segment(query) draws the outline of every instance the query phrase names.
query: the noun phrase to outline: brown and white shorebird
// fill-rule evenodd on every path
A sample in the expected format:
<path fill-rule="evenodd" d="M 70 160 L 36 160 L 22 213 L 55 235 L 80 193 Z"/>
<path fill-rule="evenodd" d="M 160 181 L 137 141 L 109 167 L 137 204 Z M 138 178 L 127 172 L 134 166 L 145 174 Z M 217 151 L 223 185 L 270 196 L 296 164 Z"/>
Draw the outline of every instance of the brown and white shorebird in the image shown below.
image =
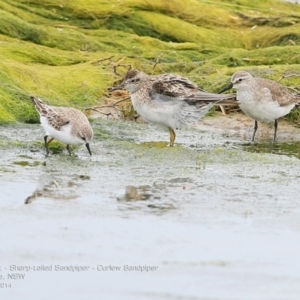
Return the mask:
<path fill-rule="evenodd" d="M 296 104 L 300 102 L 300 95 L 295 95 L 290 92 L 287 87 L 280 84 L 274 81 L 262 78 L 252 76 L 249 72 L 243 71 L 238 71 L 232 75 L 230 84 L 223 88 L 219 93 L 221 93 L 232 88 L 236 89 L 237 93 L 236 98 L 242 111 L 251 118 L 255 120 L 254 131 L 252 138 L 253 143 L 258 126 L 257 121 L 269 123 L 274 121 L 274 142 L 276 141 L 276 137 L 278 124 L 278 118 L 286 115 L 294 108 Z"/>
<path fill-rule="evenodd" d="M 168 129 L 170 134 L 170 146 L 172 147 L 176 138 L 175 129 L 194 123 L 201 119 L 209 110 L 212 106 L 220 101 L 231 100 L 235 100 L 235 94 L 224 94 L 224 95 L 205 92 L 194 83 L 188 79 L 175 74 L 149 75 L 135 69 L 128 71 L 122 84 L 112 88 L 110 91 L 125 89 L 130 92 L 132 104 L 137 113 L 146 121 L 164 128 Z"/>
<path fill-rule="evenodd" d="M 93 137 L 93 131 L 91 126 L 86 116 L 80 111 L 76 109 L 68 107 L 63 107 L 49 106 L 44 103 L 38 98 L 31 96 L 30 98 L 34 104 L 36 109 L 40 115 L 40 120 L 41 124 L 45 131 L 44 139 L 46 151 L 46 155 L 50 154 L 49 153 L 48 145 L 53 139 L 57 139 L 57 140 L 67 144 L 67 150 L 71 156 L 69 145 L 78 145 L 85 144 L 88 151 L 90 155 L 92 155 L 89 144 Z M 48 136 L 50 138 L 48 141 Z"/>

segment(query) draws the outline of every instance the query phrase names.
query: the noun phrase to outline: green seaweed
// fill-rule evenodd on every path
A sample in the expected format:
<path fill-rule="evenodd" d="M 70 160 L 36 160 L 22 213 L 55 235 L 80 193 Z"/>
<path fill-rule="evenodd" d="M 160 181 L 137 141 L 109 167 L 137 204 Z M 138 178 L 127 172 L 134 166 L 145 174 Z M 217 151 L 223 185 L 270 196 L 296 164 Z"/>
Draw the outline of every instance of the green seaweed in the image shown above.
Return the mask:
<path fill-rule="evenodd" d="M 285 74 L 293 72 L 298 75 L 300 71 L 300 6 L 285 2 L 268 0 L 264 1 L 228 0 L 218 1 L 176 0 L 126 0 L 122 1 L 96 0 L 76 0 L 70 1 L 48 0 L 0 0 L 0 124 L 19 122 L 38 123 L 38 116 L 29 99 L 30 95 L 38 96 L 49 104 L 75 107 L 81 109 L 94 105 L 105 104 L 107 89 L 119 81 L 130 65 L 149 73 L 174 72 L 190 78 L 206 90 L 216 92 L 225 84 L 236 70 L 245 69 L 263 77 L 278 80 Z M 288 77 L 281 82 L 299 91 L 300 77 Z M 296 109 L 287 117 L 293 122 L 299 122 L 300 110 Z M 133 111 L 129 109 L 127 113 L 132 116 Z"/>

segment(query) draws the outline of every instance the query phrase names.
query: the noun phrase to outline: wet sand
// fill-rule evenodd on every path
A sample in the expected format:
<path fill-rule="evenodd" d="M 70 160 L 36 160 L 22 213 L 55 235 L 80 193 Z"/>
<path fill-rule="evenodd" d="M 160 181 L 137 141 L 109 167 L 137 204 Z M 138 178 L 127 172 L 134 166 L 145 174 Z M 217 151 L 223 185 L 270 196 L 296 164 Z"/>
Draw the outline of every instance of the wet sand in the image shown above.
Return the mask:
<path fill-rule="evenodd" d="M 164 147 L 169 134 L 149 125 L 130 122 L 99 120 L 94 121 L 95 139 L 91 146 L 93 156 L 89 157 L 85 147 L 74 148 L 75 156 L 69 157 L 66 150 L 58 144 L 52 148 L 56 153 L 45 158 L 42 140 L 43 132 L 39 125 L 20 125 L 0 128 L 0 188 L 1 192 L 0 211 L 1 237 L 2 245 L 0 249 L 1 267 L 0 295 L 6 299 L 107 299 L 298 299 L 300 292 L 300 264 L 299 260 L 300 242 L 300 195 L 299 130 L 283 121 L 279 123 L 277 145 L 271 144 L 273 129 L 259 124 L 256 145 L 249 144 L 254 124 L 242 115 L 207 118 L 193 129 L 178 130 L 175 148 Z M 19 274 L 17 279 L 12 279 L 12 274 Z M 30 204 L 23 203 L 30 196 Z"/>

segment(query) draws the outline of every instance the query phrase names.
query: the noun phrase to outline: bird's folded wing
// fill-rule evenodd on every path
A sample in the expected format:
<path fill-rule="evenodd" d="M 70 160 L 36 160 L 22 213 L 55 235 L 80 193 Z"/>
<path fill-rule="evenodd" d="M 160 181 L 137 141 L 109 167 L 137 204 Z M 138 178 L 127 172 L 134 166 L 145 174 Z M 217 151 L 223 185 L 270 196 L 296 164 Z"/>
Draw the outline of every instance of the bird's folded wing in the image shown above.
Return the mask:
<path fill-rule="evenodd" d="M 48 112 L 47 117 L 48 123 L 57 130 L 60 131 L 62 127 L 70 123 L 70 120 L 64 115 L 62 115 L 54 111 L 50 111 L 52 112 Z"/>
<path fill-rule="evenodd" d="M 282 85 L 270 80 L 262 78 L 256 78 L 256 83 L 262 92 L 261 98 L 262 97 L 263 97 L 268 100 L 278 102 L 279 106 L 288 106 L 296 102 L 294 96 L 289 90 L 286 86 Z"/>
<path fill-rule="evenodd" d="M 173 74 L 163 74 L 158 77 L 154 76 L 151 78 L 150 85 L 150 92 L 154 94 L 164 95 L 173 98 L 177 98 L 190 95 L 199 91 L 204 91 L 199 88 L 196 84 L 186 78 Z"/>

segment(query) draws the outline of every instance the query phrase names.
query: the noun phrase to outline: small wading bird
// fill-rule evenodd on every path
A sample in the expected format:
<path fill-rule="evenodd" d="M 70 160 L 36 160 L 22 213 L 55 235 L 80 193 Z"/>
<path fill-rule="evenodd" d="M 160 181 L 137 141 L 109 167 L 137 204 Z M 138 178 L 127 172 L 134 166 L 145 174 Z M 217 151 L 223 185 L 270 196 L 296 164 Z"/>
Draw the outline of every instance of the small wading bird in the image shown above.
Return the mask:
<path fill-rule="evenodd" d="M 46 157 L 49 153 L 48 145 L 54 138 L 66 144 L 67 144 L 67 150 L 71 156 L 69 145 L 80 145 L 85 144 L 88 151 L 90 155 L 92 155 L 89 144 L 93 137 L 93 131 L 91 126 L 86 116 L 80 111 L 76 109 L 68 107 L 62 107 L 50 106 L 45 104 L 38 98 L 31 96 L 30 98 L 34 104 L 36 109 L 40 115 L 40 119 L 41 125 L 44 129 L 45 133 L 44 139 L 46 151 Z M 50 138 L 48 141 L 48 136 Z"/>
<path fill-rule="evenodd" d="M 110 91 L 125 89 L 130 92 L 132 104 L 137 113 L 146 121 L 164 128 L 168 128 L 170 135 L 170 146 L 173 147 L 176 135 L 174 130 L 196 122 L 202 118 L 209 110 L 212 106 L 220 101 L 231 100 L 235 100 L 235 94 L 215 94 L 206 92 L 188 79 L 174 74 L 167 74 L 150 76 L 138 70 L 133 69 L 128 71 L 122 84 L 112 88 Z"/>
<path fill-rule="evenodd" d="M 237 92 L 236 97 L 240 107 L 246 115 L 255 120 L 254 131 L 252 138 L 253 143 L 258 126 L 257 121 L 269 123 L 274 121 L 274 142 L 276 141 L 276 137 L 278 124 L 278 118 L 286 115 L 294 108 L 296 104 L 300 102 L 300 95 L 295 95 L 290 92 L 287 87 L 271 80 L 252 76 L 251 74 L 245 71 L 238 71 L 232 75 L 230 84 L 223 88 L 219 93 L 221 93 L 232 88 L 236 89 Z"/>

